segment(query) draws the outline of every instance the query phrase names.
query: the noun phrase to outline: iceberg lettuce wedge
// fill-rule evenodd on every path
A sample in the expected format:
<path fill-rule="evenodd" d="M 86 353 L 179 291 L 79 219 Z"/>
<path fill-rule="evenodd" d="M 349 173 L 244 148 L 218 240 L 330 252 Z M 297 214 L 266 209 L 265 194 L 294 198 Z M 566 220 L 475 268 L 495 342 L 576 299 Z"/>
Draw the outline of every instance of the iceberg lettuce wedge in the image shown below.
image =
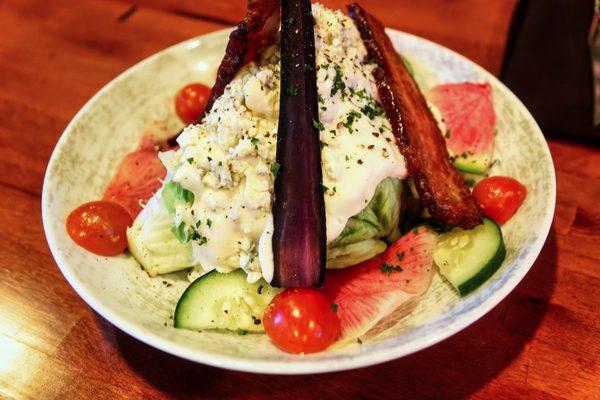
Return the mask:
<path fill-rule="evenodd" d="M 327 268 L 342 268 L 362 262 L 379 254 L 387 248 L 386 243 L 392 243 L 401 236 L 399 226 L 401 210 L 401 200 L 403 192 L 403 183 L 397 178 L 386 178 L 378 184 L 372 199 L 362 211 L 350 218 L 341 234 L 329 246 L 327 256 Z"/>
<path fill-rule="evenodd" d="M 150 276 L 154 276 L 182 270 L 192 266 L 192 248 L 191 243 L 183 243 L 173 234 L 173 217 L 168 211 L 159 196 L 155 195 L 149 202 L 127 231 L 128 246 L 130 251 Z"/>

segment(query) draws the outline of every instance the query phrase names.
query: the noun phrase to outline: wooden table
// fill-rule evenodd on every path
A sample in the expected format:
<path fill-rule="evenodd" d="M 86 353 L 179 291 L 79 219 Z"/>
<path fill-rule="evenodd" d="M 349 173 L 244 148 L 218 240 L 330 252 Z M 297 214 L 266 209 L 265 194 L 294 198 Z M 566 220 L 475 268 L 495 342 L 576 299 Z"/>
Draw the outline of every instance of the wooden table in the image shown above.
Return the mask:
<path fill-rule="evenodd" d="M 600 398 L 600 150 L 563 141 L 550 141 L 558 178 L 558 200 L 553 227 L 541 255 L 526 278 L 510 296 L 477 323 L 444 342 L 413 355 L 378 366 L 340 373 L 309 376 L 274 377 L 231 372 L 186 362 L 149 347 L 124 334 L 93 312 L 73 291 L 58 270 L 46 244 L 40 216 L 40 197 L 45 167 L 58 137 L 78 109 L 100 88 L 127 67 L 165 47 L 191 37 L 225 27 L 238 20 L 245 10 L 242 1 L 212 1 L 140 0 L 136 7 L 125 1 L 5 0 L 0 2 L 0 228 L 0 398 L 67 399 L 233 397 L 262 399 L 267 397 L 296 399 L 315 398 Z M 516 0 L 397 1 L 371 0 L 363 3 L 388 25 L 430 38 L 461 52 L 495 73 L 499 71 L 507 29 Z M 344 2 L 333 0 L 325 3 L 339 6 Z"/>

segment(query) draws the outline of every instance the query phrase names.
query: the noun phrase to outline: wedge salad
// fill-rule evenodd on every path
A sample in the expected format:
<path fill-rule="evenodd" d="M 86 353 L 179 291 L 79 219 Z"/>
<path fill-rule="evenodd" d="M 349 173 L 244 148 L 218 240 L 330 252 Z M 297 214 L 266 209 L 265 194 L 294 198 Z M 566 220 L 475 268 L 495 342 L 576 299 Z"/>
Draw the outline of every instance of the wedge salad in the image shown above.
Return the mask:
<path fill-rule="evenodd" d="M 501 266 L 506 253 L 501 227 L 526 199 L 526 187 L 511 177 L 488 176 L 494 155 L 495 119 L 491 86 L 485 82 L 445 83 L 422 94 L 408 59 L 396 53 L 380 22 L 355 3 L 348 6 L 349 15 L 306 0 L 252 0 L 245 17 L 232 33 L 212 89 L 196 82 L 186 86 L 175 96 L 175 110 L 186 126 L 171 139 L 144 138 L 137 149 L 124 158 L 101 200 L 83 204 L 67 216 L 67 232 L 77 244 L 98 255 L 113 256 L 129 250 L 151 278 L 175 272 L 186 274 L 190 283 L 173 309 L 173 327 L 194 330 L 216 329 L 226 334 L 267 333 L 276 346 L 288 352 L 302 354 L 321 351 L 338 341 L 357 341 L 383 319 L 425 293 L 437 271 L 463 296 L 478 288 Z"/>

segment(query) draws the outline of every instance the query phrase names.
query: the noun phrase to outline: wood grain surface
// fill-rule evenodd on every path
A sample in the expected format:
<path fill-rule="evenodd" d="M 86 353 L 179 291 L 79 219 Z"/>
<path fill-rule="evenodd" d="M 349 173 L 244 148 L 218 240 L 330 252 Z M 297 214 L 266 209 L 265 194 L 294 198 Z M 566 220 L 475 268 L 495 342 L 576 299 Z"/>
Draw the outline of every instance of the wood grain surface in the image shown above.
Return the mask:
<path fill-rule="evenodd" d="M 600 151 L 593 147 L 560 141 L 549 141 L 557 172 L 558 196 L 553 228 L 538 261 L 517 289 L 491 312 L 470 327 L 442 343 L 405 358 L 377 366 L 347 372 L 308 376 L 273 377 L 226 371 L 187 362 L 153 349 L 126 335 L 94 313 L 70 288 L 53 261 L 45 240 L 40 213 L 40 197 L 44 172 L 54 145 L 70 119 L 93 94 L 123 70 L 166 46 L 235 23 L 244 12 L 243 0 L 217 1 L 138 0 L 136 4 L 115 0 L 1 0 L 0 9 L 0 266 L 0 399 L 57 399 L 268 398 L 291 399 L 320 398 L 343 399 L 414 398 L 450 399 L 457 398 L 493 399 L 516 398 L 572 399 L 600 398 L 600 167 Z M 395 1 L 365 0 L 364 5 L 391 27 L 422 35 L 459 51 L 495 73 L 499 71 L 508 28 L 516 0 L 452 0 Z M 332 0 L 324 3 L 340 7 L 342 1 Z"/>

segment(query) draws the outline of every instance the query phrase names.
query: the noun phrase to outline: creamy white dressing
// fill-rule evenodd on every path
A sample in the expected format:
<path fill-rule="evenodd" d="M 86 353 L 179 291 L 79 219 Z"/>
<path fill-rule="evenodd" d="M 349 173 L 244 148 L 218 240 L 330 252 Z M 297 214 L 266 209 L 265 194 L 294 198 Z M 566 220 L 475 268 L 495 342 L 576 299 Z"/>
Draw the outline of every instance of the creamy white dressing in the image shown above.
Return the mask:
<path fill-rule="evenodd" d="M 166 180 L 176 181 L 195 195 L 193 205 L 178 206 L 174 220 L 177 225 L 182 221 L 198 233 L 192 241 L 192 260 L 198 275 L 214 269 L 225 272 L 242 267 L 248 274 L 248 281 L 253 282 L 263 277 L 270 282 L 273 276 L 272 234 L 273 230 L 272 208 L 274 179 L 271 170 L 275 159 L 279 98 L 279 47 L 275 45 L 263 53 L 261 62 L 249 64 L 241 69 L 201 124 L 188 126 L 178 139 L 179 150 L 162 153 L 160 157 L 168 171 Z M 324 127 L 321 133 L 322 149 L 323 183 L 326 188 L 325 197 L 327 239 L 330 243 L 341 233 L 349 218 L 361 211 L 372 197 L 378 184 L 387 177 L 405 178 L 406 174 L 404 160 L 397 148 L 386 117 L 378 103 L 377 88 L 371 73 L 374 66 L 365 64 L 366 51 L 358 32 L 350 18 L 337 11 L 328 10 L 318 4 L 314 4 L 317 85 L 319 93 L 319 118 Z"/>
<path fill-rule="evenodd" d="M 263 278 L 270 283 L 273 278 L 274 272 L 273 249 L 272 242 L 274 227 L 272 213 L 268 218 L 264 229 L 259 240 L 258 254 Z"/>
<path fill-rule="evenodd" d="M 315 3 L 313 10 L 315 21 L 317 80 L 319 95 L 319 118 L 324 127 L 321 133 L 323 170 L 323 183 L 326 187 L 325 200 L 328 243 L 337 238 L 344 228 L 349 218 L 361 211 L 371 199 L 378 184 L 387 177 L 404 178 L 407 174 L 404 160 L 397 147 L 388 120 L 380 106 L 376 84 L 372 74 L 375 64 L 365 64 L 367 54 L 359 33 L 351 19 L 340 12 L 329 10 Z"/>

